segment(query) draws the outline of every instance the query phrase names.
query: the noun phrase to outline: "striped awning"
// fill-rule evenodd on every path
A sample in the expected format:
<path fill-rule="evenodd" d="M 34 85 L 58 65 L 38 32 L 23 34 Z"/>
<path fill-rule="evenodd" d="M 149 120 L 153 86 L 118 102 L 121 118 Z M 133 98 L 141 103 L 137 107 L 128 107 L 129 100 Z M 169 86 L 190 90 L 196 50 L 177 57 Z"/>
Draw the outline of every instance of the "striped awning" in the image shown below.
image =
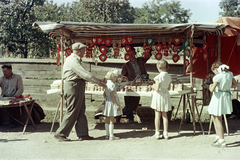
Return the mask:
<path fill-rule="evenodd" d="M 154 40 L 159 42 L 164 41 L 168 42 L 170 40 L 171 42 L 174 37 L 182 37 L 189 38 L 191 34 L 191 29 L 194 25 L 194 37 L 198 37 L 203 35 L 205 33 L 212 34 L 213 32 L 219 35 L 223 34 L 226 26 L 222 23 L 194 23 L 172 24 L 125 24 L 127 23 L 121 24 L 116 24 L 96 23 L 80 22 L 82 23 L 74 22 L 66 22 L 60 21 L 58 22 L 34 22 L 32 26 L 39 28 L 44 32 L 49 34 L 52 38 L 60 40 L 61 36 L 71 39 L 75 41 L 79 41 L 83 43 L 91 43 L 91 38 L 100 36 L 104 38 L 110 37 L 114 41 L 118 43 L 121 38 L 127 36 L 132 36 L 134 40 L 133 42 L 135 45 L 144 43 L 148 36 L 154 38 Z"/>

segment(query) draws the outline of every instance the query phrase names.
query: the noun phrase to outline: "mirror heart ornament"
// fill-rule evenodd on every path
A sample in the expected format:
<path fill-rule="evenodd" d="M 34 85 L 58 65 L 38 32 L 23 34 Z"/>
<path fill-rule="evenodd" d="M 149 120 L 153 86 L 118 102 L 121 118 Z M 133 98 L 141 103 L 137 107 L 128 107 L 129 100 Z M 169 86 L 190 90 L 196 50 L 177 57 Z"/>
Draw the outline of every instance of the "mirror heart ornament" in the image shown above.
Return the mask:
<path fill-rule="evenodd" d="M 100 45 L 101 45 L 103 41 L 103 37 L 98 37 L 97 40 L 97 44 Z"/>
<path fill-rule="evenodd" d="M 176 63 L 180 58 L 181 57 L 177 54 L 174 54 L 172 57 L 173 62 Z"/>
<path fill-rule="evenodd" d="M 92 37 L 91 40 L 92 44 L 95 44 L 93 45 L 97 44 L 97 39 L 99 38 L 95 37 Z"/>
<path fill-rule="evenodd" d="M 99 51 L 103 54 L 105 54 L 107 51 L 107 47 L 103 45 L 102 44 L 99 48 Z"/>
<path fill-rule="evenodd" d="M 106 46 L 110 46 L 112 43 L 112 39 L 109 37 L 104 39 L 104 43 Z"/>
<path fill-rule="evenodd" d="M 175 37 L 173 40 L 173 41 L 175 45 L 179 45 L 181 42 L 181 38 L 179 37 Z"/>
<path fill-rule="evenodd" d="M 162 58 L 162 54 L 158 52 L 155 56 L 156 61 L 157 60 L 161 60 Z"/>
<path fill-rule="evenodd" d="M 203 56 L 204 61 L 206 61 L 208 58 L 208 54 L 209 53 L 205 52 L 204 51 Z"/>
<path fill-rule="evenodd" d="M 126 37 L 127 43 L 128 44 L 132 44 L 133 42 L 133 37 L 132 36 L 128 36 Z"/>
<path fill-rule="evenodd" d="M 208 49 L 208 43 L 203 43 L 202 50 L 205 51 Z"/>
<path fill-rule="evenodd" d="M 101 54 L 99 57 L 99 59 L 103 62 L 105 62 L 107 58 L 107 55 L 105 54 Z"/>
<path fill-rule="evenodd" d="M 131 54 L 130 53 L 126 53 L 124 57 L 125 60 L 127 61 L 131 59 Z"/>
<path fill-rule="evenodd" d="M 185 59 L 184 64 L 186 68 L 190 63 L 188 59 Z"/>
<path fill-rule="evenodd" d="M 124 45 L 128 42 L 127 41 L 126 37 L 122 37 L 121 40 L 122 45 Z"/>
<path fill-rule="evenodd" d="M 131 47 L 128 45 L 126 45 L 125 48 L 126 52 L 127 52 L 131 51 Z"/>

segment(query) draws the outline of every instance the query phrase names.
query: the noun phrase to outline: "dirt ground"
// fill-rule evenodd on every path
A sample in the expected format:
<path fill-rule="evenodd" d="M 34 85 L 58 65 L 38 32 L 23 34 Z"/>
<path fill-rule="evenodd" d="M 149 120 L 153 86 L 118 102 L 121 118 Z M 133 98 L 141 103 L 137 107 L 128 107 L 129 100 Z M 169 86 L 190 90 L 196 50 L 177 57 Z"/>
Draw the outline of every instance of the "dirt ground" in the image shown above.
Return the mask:
<path fill-rule="evenodd" d="M 80 159 L 148 159 L 168 159 L 166 160 L 179 159 L 208 160 L 218 159 L 227 160 L 232 159 L 236 160 L 240 159 L 239 151 L 240 147 L 240 119 L 232 119 L 228 120 L 230 135 L 225 134 L 225 138 L 228 148 L 217 148 L 210 146 L 214 138 L 214 130 L 212 126 L 211 135 L 207 135 L 209 123 L 203 123 L 205 134 L 204 136 L 198 122 L 196 125 L 196 132 L 194 136 L 193 132 L 193 128 L 192 124 L 183 123 L 180 131 L 178 134 L 178 129 L 181 121 L 178 119 L 169 123 L 169 140 L 161 139 L 156 141 L 153 137 L 154 133 L 154 124 L 152 120 L 146 120 L 141 123 L 121 123 L 115 124 L 114 134 L 122 139 L 113 141 L 105 140 L 105 135 L 104 124 L 94 119 L 94 114 L 100 102 L 91 102 L 86 100 L 87 107 L 86 114 L 88 119 L 89 129 L 89 135 L 95 137 L 95 139 L 90 141 L 78 141 L 74 130 L 74 128 L 69 137 L 73 141 L 67 142 L 60 142 L 53 137 L 54 133 L 58 127 L 58 123 L 56 121 L 52 134 L 49 133 L 52 124 L 49 120 L 53 116 L 49 116 L 50 112 L 49 110 L 44 110 L 48 117 L 41 123 L 36 125 L 37 129 L 35 131 L 32 125 L 28 126 L 25 134 L 22 134 L 23 126 L 19 126 L 12 128 L 4 125 L 0 126 L 0 160 L 6 159 L 13 160 L 17 159 L 19 160 L 32 159 L 36 160 L 51 159 L 67 160 Z"/>

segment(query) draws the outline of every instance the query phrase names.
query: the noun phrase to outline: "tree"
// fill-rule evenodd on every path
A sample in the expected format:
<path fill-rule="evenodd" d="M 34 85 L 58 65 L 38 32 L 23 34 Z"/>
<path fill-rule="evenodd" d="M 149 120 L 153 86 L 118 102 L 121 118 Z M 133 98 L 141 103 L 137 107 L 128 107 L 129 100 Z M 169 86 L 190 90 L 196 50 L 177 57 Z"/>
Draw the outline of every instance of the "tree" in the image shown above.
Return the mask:
<path fill-rule="evenodd" d="M 43 4 L 45 0 L 11 0 L 5 1 L 0 2 L 1 4 L 0 22 L 1 32 L 0 40 L 3 45 L 9 50 L 7 51 L 14 53 L 15 55 L 20 54 L 24 55 L 24 58 L 27 58 L 29 53 L 32 52 L 34 56 L 42 57 L 44 55 L 49 55 L 49 48 L 51 48 L 53 44 L 51 39 L 48 36 L 48 35 L 37 29 L 32 27 L 33 22 L 36 20 L 33 10 L 35 6 Z"/>
<path fill-rule="evenodd" d="M 133 23 L 134 21 L 134 16 L 133 18 L 134 12 L 134 8 L 130 6 L 130 4 L 128 0 L 82 0 L 80 1 L 76 1 L 72 3 L 71 11 L 71 15 L 70 17 L 71 21 L 78 22 L 87 22 L 106 23 Z"/>
<path fill-rule="evenodd" d="M 175 1 L 167 2 L 164 0 L 152 0 L 152 1 L 148 3 L 144 3 L 142 8 L 135 8 L 136 13 L 135 15 L 135 19 L 134 23 L 150 24 L 169 23 L 187 23 L 190 18 L 191 15 L 190 10 L 186 10 L 182 8 L 181 7 L 180 1 Z"/>
<path fill-rule="evenodd" d="M 223 11 L 223 12 L 218 13 L 222 16 L 238 17 L 240 17 L 240 1 L 238 0 L 221 0 L 221 2 L 219 4 L 220 9 L 224 10 Z"/>

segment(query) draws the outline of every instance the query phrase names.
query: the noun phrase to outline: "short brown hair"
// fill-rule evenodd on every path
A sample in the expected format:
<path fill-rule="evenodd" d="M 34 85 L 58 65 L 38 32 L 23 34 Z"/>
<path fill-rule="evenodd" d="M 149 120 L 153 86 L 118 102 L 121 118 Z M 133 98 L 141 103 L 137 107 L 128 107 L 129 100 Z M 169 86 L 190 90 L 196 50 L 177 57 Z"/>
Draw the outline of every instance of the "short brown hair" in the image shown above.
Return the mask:
<path fill-rule="evenodd" d="M 169 69 L 169 65 L 167 61 L 162 59 L 156 63 L 158 64 L 156 65 L 158 69 L 164 69 L 168 70 Z"/>
<path fill-rule="evenodd" d="M 217 61 L 213 63 L 211 67 L 211 71 L 212 70 L 215 68 L 217 68 L 223 64 L 219 61 Z"/>
<path fill-rule="evenodd" d="M 2 65 L 1 69 L 2 67 L 2 69 L 7 68 L 8 69 L 12 69 L 12 68 L 11 64 L 6 64 Z"/>

